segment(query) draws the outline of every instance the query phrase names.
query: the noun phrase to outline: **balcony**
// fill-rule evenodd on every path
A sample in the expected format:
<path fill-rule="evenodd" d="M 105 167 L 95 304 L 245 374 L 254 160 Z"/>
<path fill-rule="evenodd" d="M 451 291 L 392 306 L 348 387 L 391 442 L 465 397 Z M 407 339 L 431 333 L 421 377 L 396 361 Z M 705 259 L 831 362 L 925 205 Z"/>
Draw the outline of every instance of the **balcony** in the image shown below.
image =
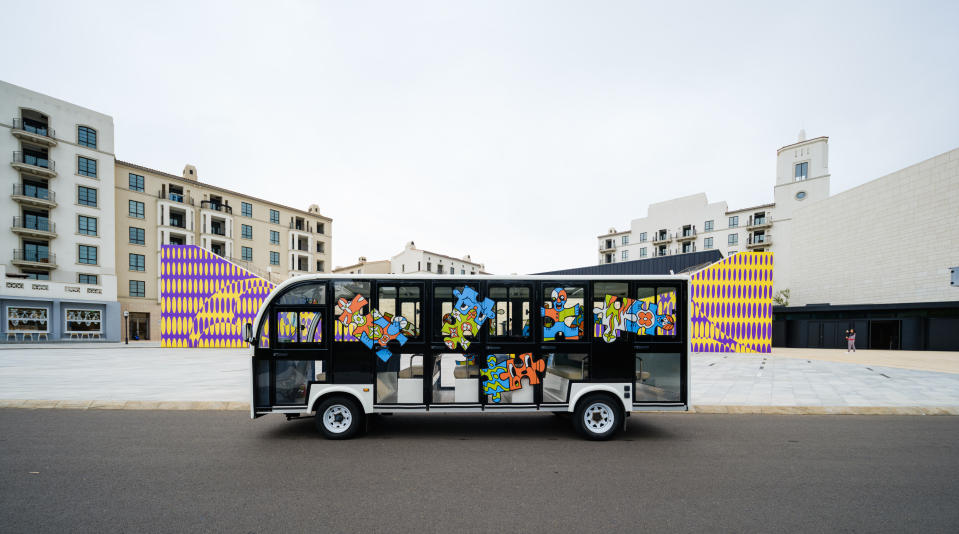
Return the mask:
<path fill-rule="evenodd" d="M 655 245 L 668 243 L 673 240 L 673 234 L 665 232 L 657 232 L 652 239 L 652 243 Z"/>
<path fill-rule="evenodd" d="M 676 241 L 681 242 L 695 240 L 697 236 L 697 232 L 695 228 L 690 228 L 688 229 L 680 229 L 676 234 Z"/>
<path fill-rule="evenodd" d="M 609 252 L 615 251 L 616 247 L 615 241 L 608 241 L 599 245 L 599 249 L 600 253 Z"/>
<path fill-rule="evenodd" d="M 163 190 L 159 190 L 157 194 L 157 199 L 180 203 L 192 205 L 194 204 L 193 199 L 186 196 L 184 194 L 172 192 L 164 192 Z"/>
<path fill-rule="evenodd" d="M 56 146 L 58 142 L 55 138 L 55 134 L 54 130 L 40 123 L 15 117 L 12 121 L 13 126 L 11 132 L 14 136 L 21 140 L 48 147 Z"/>
<path fill-rule="evenodd" d="M 12 229 L 17 234 L 44 238 L 49 239 L 57 237 L 55 230 L 55 224 L 46 219 L 36 219 L 34 218 L 28 219 L 24 217 L 14 217 Z"/>
<path fill-rule="evenodd" d="M 772 224 L 771 218 L 767 216 L 768 217 L 755 217 L 757 218 L 749 217 L 747 224 L 747 228 L 751 230 L 754 229 L 758 229 L 770 227 Z"/>
<path fill-rule="evenodd" d="M 208 201 L 201 201 L 201 209 L 206 209 L 220 212 L 232 215 L 232 207 L 225 204 Z"/>
<path fill-rule="evenodd" d="M 12 264 L 22 268 L 27 268 L 52 270 L 57 268 L 55 254 L 51 254 L 44 252 L 32 250 L 16 249 L 13 252 L 13 257 Z"/>
<path fill-rule="evenodd" d="M 21 151 L 14 151 L 11 165 L 18 171 L 47 178 L 53 178 L 57 176 L 55 169 L 55 162 L 46 157 L 39 156 Z"/>
<path fill-rule="evenodd" d="M 747 248 L 755 248 L 759 247 L 768 246 L 772 244 L 772 237 L 769 233 L 764 235 L 752 236 L 747 237 Z"/>
<path fill-rule="evenodd" d="M 25 205 L 47 208 L 47 209 L 56 207 L 55 193 L 47 189 L 30 185 L 13 184 L 13 192 L 11 196 L 12 200 Z"/>
<path fill-rule="evenodd" d="M 693 253 L 697 251 L 696 244 L 694 243 L 685 243 L 680 250 L 681 253 Z"/>

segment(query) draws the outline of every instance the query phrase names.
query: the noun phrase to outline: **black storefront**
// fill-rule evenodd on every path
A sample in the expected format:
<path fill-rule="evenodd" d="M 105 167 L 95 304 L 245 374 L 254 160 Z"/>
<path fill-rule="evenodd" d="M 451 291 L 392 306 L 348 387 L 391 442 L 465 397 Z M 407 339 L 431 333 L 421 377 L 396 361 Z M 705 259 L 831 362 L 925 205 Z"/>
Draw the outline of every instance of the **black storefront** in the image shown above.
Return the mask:
<path fill-rule="evenodd" d="M 929 350 L 952 351 L 959 350 L 959 301 L 944 302 L 862 305 L 843 305 L 813 304 L 800 307 L 773 306 L 773 347 L 818 348 L 846 348 L 845 333 L 846 329 L 855 329 L 857 334 L 856 348 L 892 350 Z"/>

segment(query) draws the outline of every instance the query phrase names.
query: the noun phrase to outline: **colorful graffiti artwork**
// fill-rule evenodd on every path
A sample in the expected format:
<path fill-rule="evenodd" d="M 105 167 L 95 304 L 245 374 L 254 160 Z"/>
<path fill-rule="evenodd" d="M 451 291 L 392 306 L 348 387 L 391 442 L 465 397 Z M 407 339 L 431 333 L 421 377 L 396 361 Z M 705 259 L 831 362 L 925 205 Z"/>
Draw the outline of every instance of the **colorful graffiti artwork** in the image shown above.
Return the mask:
<path fill-rule="evenodd" d="M 339 323 L 347 328 L 346 334 L 351 337 L 342 341 L 358 340 L 370 349 L 374 349 L 377 357 L 386 362 L 392 357 L 392 353 L 387 347 L 389 342 L 395 340 L 402 346 L 411 338 L 417 335 L 416 326 L 405 317 L 380 312 L 375 308 L 365 314 L 360 313 L 369 301 L 361 294 L 357 294 L 350 300 L 343 298 L 338 299 L 336 309 Z"/>
<path fill-rule="evenodd" d="M 648 302 L 652 299 L 634 299 L 618 297 L 606 294 L 602 305 L 593 309 L 595 321 L 602 325 L 602 337 L 605 342 L 613 343 L 622 332 L 629 332 L 641 335 L 674 334 L 675 314 L 659 313 L 662 304 Z"/>
<path fill-rule="evenodd" d="M 478 335 L 483 324 L 491 317 L 495 315 L 495 302 L 488 298 L 477 300 L 478 292 L 468 286 L 464 286 L 462 291 L 454 289 L 453 294 L 456 300 L 451 312 L 443 316 L 441 332 L 445 345 L 451 349 L 456 349 L 458 345 L 467 350 L 471 343 L 468 338 Z"/>
<path fill-rule="evenodd" d="M 527 379 L 527 385 L 534 386 L 540 383 L 540 374 L 545 371 L 545 361 L 541 359 L 534 359 L 530 352 L 500 361 L 496 355 L 488 355 L 486 365 L 480 371 L 483 378 L 483 390 L 495 404 L 501 402 L 503 392 L 520 390 L 524 387 L 523 378 Z"/>
<path fill-rule="evenodd" d="M 584 336 L 585 330 L 585 325 L 583 307 L 579 304 L 569 305 L 567 292 L 564 288 L 559 287 L 552 289 L 550 302 L 546 302 L 541 309 L 541 315 L 543 319 L 543 341 L 566 340 L 577 340 Z"/>

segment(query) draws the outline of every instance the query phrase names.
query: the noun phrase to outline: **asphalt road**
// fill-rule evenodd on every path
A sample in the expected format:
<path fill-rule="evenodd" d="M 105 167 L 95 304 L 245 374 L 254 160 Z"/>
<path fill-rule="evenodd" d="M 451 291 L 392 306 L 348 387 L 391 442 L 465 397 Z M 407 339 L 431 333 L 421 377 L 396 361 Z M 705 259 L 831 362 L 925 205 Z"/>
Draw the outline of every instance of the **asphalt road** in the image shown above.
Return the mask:
<path fill-rule="evenodd" d="M 574 435 L 565 420 L 551 415 L 406 415 L 381 418 L 364 438 L 343 442 L 325 441 L 316 435 L 312 420 L 286 421 L 279 415 L 251 421 L 241 412 L 0 410 L 0 528 L 3 532 L 208 531 L 250 532 L 407 531 L 447 532 L 725 531 L 768 532 L 878 531 L 957 532 L 959 524 L 959 417 L 793 416 L 660 414 L 631 417 L 628 432 L 612 442 L 585 442 Z"/>

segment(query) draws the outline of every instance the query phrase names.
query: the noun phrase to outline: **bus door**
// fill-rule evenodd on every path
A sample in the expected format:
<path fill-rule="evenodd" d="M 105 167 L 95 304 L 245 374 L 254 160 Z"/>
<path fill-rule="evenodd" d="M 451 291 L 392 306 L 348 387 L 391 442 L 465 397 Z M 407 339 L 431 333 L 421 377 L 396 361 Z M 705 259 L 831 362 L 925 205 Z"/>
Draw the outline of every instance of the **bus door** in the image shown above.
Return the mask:
<path fill-rule="evenodd" d="M 592 335 L 591 350 L 591 380 L 601 382 L 632 382 L 633 364 L 632 344 L 638 324 L 643 325 L 642 303 L 630 298 L 630 283 L 626 281 L 592 281 L 592 296 L 589 308 L 590 322 Z"/>
<path fill-rule="evenodd" d="M 327 382 L 329 358 L 328 318 L 327 282 L 314 280 L 293 285 L 275 299 L 271 305 L 267 321 L 274 326 L 270 332 L 272 374 L 272 406 L 301 406 L 306 404 L 309 393 L 309 384 Z"/>
<path fill-rule="evenodd" d="M 488 286 L 488 296 L 495 304 L 495 315 L 490 318 L 492 323 L 488 333 L 488 340 L 483 357 L 479 363 L 479 370 L 482 390 L 481 399 L 487 408 L 502 408 L 531 407 L 540 402 L 542 394 L 542 380 L 545 373 L 545 361 L 537 354 L 533 339 L 534 329 L 539 322 L 533 303 L 535 285 L 531 282 L 511 281 L 489 281 Z"/>
<path fill-rule="evenodd" d="M 371 385 L 374 381 L 373 373 L 375 353 L 372 349 L 375 345 L 372 339 L 376 325 L 371 311 L 372 285 L 371 280 L 332 280 L 332 284 L 333 326 L 332 345 L 331 382 L 338 384 Z"/>
<path fill-rule="evenodd" d="M 458 282 L 437 281 L 433 283 L 430 311 L 431 321 L 431 348 L 426 368 L 430 370 L 428 394 L 429 403 L 433 405 L 458 405 L 462 407 L 480 407 L 480 388 L 479 371 L 480 361 L 484 353 L 483 344 L 495 310 L 493 302 L 482 292 L 486 290 L 480 281 Z"/>
<path fill-rule="evenodd" d="M 542 387 L 542 405 L 556 405 L 568 403 L 571 383 L 590 380 L 590 346 L 587 326 L 592 310 L 588 310 L 588 283 L 583 281 L 554 281 L 540 283 L 534 301 L 538 308 L 539 320 L 535 335 L 539 355 L 545 362 L 545 374 Z"/>
<path fill-rule="evenodd" d="M 375 320 L 371 335 L 373 343 L 374 361 L 376 377 L 375 386 L 375 404 L 403 404 L 424 405 L 424 360 L 427 345 L 422 328 L 426 290 L 424 282 L 414 281 L 379 280 L 376 285 Z"/>
<path fill-rule="evenodd" d="M 632 370 L 634 376 L 633 405 L 654 404 L 685 403 L 687 398 L 686 369 L 687 362 L 686 345 L 686 306 L 687 298 L 685 286 L 675 281 L 636 281 L 631 289 L 631 298 L 638 302 L 636 317 L 636 333 L 630 345 L 633 358 Z"/>

